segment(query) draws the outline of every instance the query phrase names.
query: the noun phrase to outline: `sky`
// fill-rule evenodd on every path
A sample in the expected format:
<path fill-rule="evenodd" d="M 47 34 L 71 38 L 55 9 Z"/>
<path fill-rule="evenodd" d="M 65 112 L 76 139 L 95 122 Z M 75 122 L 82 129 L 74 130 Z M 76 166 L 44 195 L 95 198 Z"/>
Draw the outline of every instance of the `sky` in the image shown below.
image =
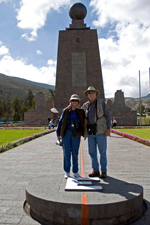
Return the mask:
<path fill-rule="evenodd" d="M 139 74 L 140 72 L 141 95 L 146 96 L 150 91 L 149 79 L 150 55 L 150 0 L 144 0 L 86 0 L 79 1 L 71 0 L 0 0 L 0 73 L 10 76 L 23 78 L 29 80 L 46 84 L 55 85 L 56 75 L 58 40 L 59 30 L 64 30 L 69 27 L 72 21 L 69 15 L 69 10 L 72 4 L 79 2 L 83 3 L 87 9 L 87 15 L 83 22 L 91 29 L 97 29 L 102 69 L 105 98 L 114 97 L 116 90 L 122 90 L 125 97 L 139 97 Z"/>

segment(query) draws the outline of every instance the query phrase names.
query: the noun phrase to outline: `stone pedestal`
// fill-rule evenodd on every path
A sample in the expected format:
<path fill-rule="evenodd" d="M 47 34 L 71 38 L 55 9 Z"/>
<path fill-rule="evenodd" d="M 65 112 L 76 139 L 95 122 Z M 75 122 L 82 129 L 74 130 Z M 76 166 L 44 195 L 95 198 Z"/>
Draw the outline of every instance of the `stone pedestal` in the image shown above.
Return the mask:
<path fill-rule="evenodd" d="M 65 191 L 65 179 L 62 178 L 60 174 L 56 176 L 46 177 L 40 177 L 32 180 L 32 183 L 27 187 L 26 192 L 26 200 L 24 205 L 24 209 L 26 213 L 41 224 L 50 225 L 48 224 L 69 225 L 82 225 L 86 224 L 91 225 L 95 224 L 106 225 L 110 225 L 130 224 L 135 221 L 141 217 L 145 209 L 143 202 L 143 190 L 142 186 L 136 184 L 128 183 L 111 178 L 107 178 L 108 182 L 107 185 L 101 182 L 101 186 L 103 187 L 103 191 L 95 191 L 97 192 L 89 191 L 83 191 L 87 194 L 88 204 L 84 206 L 81 200 L 82 191 Z M 87 213 L 85 213 L 85 209 Z"/>

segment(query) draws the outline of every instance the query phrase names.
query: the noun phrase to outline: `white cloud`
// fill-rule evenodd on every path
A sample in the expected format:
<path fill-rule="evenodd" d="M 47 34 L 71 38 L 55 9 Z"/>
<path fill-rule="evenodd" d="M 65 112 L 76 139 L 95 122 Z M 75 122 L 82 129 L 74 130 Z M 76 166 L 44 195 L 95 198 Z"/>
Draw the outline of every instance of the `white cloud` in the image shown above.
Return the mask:
<path fill-rule="evenodd" d="M 0 3 L 5 2 L 11 1 L 9 0 L 0 0 Z"/>
<path fill-rule="evenodd" d="M 91 0 L 90 6 L 92 6 L 98 17 L 97 21 L 93 22 L 94 25 L 101 28 L 105 28 L 109 25 L 110 29 L 108 32 L 106 39 L 102 38 L 99 39 L 100 52 L 102 65 L 104 83 L 105 93 L 106 97 L 114 96 L 115 91 L 118 89 L 122 89 L 126 97 L 129 96 L 138 97 L 139 93 L 139 83 L 139 69 L 141 73 L 141 87 L 143 96 L 148 94 L 149 90 L 149 76 L 148 72 L 150 65 L 150 55 L 149 51 L 150 47 L 150 13 L 149 15 L 150 7 L 150 0 L 133 0 L 121 1 L 115 0 L 111 1 L 105 0 L 106 1 Z"/>
<path fill-rule="evenodd" d="M 18 27 L 22 29 L 28 29 L 32 32 L 23 34 L 22 37 L 23 38 L 27 39 L 29 41 L 33 41 L 37 39 L 37 33 L 38 29 L 42 28 L 45 24 L 47 15 L 50 11 L 52 9 L 58 11 L 60 7 L 66 5 L 70 5 L 70 0 L 27 0 L 21 0 L 20 5 L 20 9 L 17 9 L 18 14 L 17 17 L 18 23 Z"/>
<path fill-rule="evenodd" d="M 37 55 L 42 55 L 42 52 L 40 50 L 36 50 Z"/>
<path fill-rule="evenodd" d="M 42 83 L 46 83 L 51 85 L 55 85 L 56 62 L 52 60 L 48 60 L 47 65 L 39 68 L 36 67 L 31 64 L 26 64 L 26 60 L 25 59 L 21 59 L 17 60 L 13 59 L 10 55 L 4 55 L 0 62 L 0 73 L 2 73 L 11 76 L 18 77 L 33 81 Z"/>
<path fill-rule="evenodd" d="M 1 46 L 1 41 L 0 44 L 0 55 L 10 54 L 9 53 L 9 49 L 7 47 L 3 46 Z"/>
<path fill-rule="evenodd" d="M 96 11 L 97 17 L 98 15 L 98 20 L 93 22 L 96 26 L 102 26 L 100 27 L 106 26 L 107 22 L 113 24 L 114 22 L 125 23 L 139 23 L 149 27 L 150 24 L 150 18 L 149 14 L 150 8 L 150 1 L 148 0 L 125 0 L 127 1 L 119 0 L 121 1 L 115 0 L 112 1 L 108 0 L 101 0 L 103 1 L 95 0 L 91 0 L 90 5 L 94 8 L 93 11 Z"/>

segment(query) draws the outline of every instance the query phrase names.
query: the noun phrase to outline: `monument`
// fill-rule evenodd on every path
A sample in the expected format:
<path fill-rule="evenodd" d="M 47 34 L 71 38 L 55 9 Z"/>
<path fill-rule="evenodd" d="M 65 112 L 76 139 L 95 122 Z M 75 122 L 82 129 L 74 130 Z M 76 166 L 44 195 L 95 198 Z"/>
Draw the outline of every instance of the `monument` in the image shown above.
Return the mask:
<path fill-rule="evenodd" d="M 53 105 L 52 101 L 49 101 L 46 109 L 45 102 L 45 97 L 43 92 L 38 92 L 36 96 L 35 103 L 35 109 L 30 109 L 29 112 L 25 112 L 24 115 L 24 125 L 27 126 L 48 126 L 48 116 L 50 116 L 50 118 L 53 118 L 53 114 L 49 109 L 50 107 L 51 109 Z"/>
<path fill-rule="evenodd" d="M 114 116 L 115 117 L 117 121 L 117 125 L 125 126 L 132 125 L 137 125 L 137 112 L 136 110 L 132 110 L 128 107 L 125 104 L 124 94 L 121 90 L 117 90 L 115 93 L 114 103 L 110 100 L 107 101 L 107 105 L 109 109 L 111 117 L 112 120 Z"/>
<path fill-rule="evenodd" d="M 87 11 L 86 7 L 81 3 L 75 3 L 70 9 L 69 14 L 72 20 L 72 24 L 65 30 L 59 32 L 58 54 L 57 59 L 56 83 L 54 107 L 61 113 L 63 108 L 67 106 L 70 96 L 74 93 L 78 94 L 81 99 L 81 106 L 87 99 L 83 94 L 84 90 L 89 86 L 93 86 L 100 91 L 100 98 L 105 99 L 104 94 L 103 82 L 101 65 L 97 34 L 97 29 L 91 29 L 84 24 L 84 18 L 86 17 Z"/>

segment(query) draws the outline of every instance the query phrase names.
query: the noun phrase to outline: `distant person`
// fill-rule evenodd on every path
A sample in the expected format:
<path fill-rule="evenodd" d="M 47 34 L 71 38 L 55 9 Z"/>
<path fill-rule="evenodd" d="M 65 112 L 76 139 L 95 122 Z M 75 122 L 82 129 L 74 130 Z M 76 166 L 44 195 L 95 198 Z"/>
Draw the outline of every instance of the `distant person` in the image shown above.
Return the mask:
<path fill-rule="evenodd" d="M 52 127 L 54 130 L 54 124 L 52 118 L 49 123 L 49 129 Z"/>
<path fill-rule="evenodd" d="M 65 178 L 67 178 L 70 176 L 71 158 L 72 155 L 72 171 L 75 177 L 80 177 L 78 165 L 78 156 L 80 141 L 80 137 L 84 135 L 84 110 L 80 108 L 79 109 L 79 104 L 80 100 L 78 95 L 77 94 L 72 94 L 69 101 L 70 103 L 71 104 L 64 109 L 59 121 L 58 124 L 56 134 L 57 132 L 57 137 L 58 141 L 62 141 L 63 146 L 64 164 Z"/>
<path fill-rule="evenodd" d="M 115 118 L 115 116 L 113 119 L 112 128 L 116 128 L 117 122 Z"/>
<path fill-rule="evenodd" d="M 51 119 L 48 115 L 48 125 L 49 123 L 51 120 Z"/>

